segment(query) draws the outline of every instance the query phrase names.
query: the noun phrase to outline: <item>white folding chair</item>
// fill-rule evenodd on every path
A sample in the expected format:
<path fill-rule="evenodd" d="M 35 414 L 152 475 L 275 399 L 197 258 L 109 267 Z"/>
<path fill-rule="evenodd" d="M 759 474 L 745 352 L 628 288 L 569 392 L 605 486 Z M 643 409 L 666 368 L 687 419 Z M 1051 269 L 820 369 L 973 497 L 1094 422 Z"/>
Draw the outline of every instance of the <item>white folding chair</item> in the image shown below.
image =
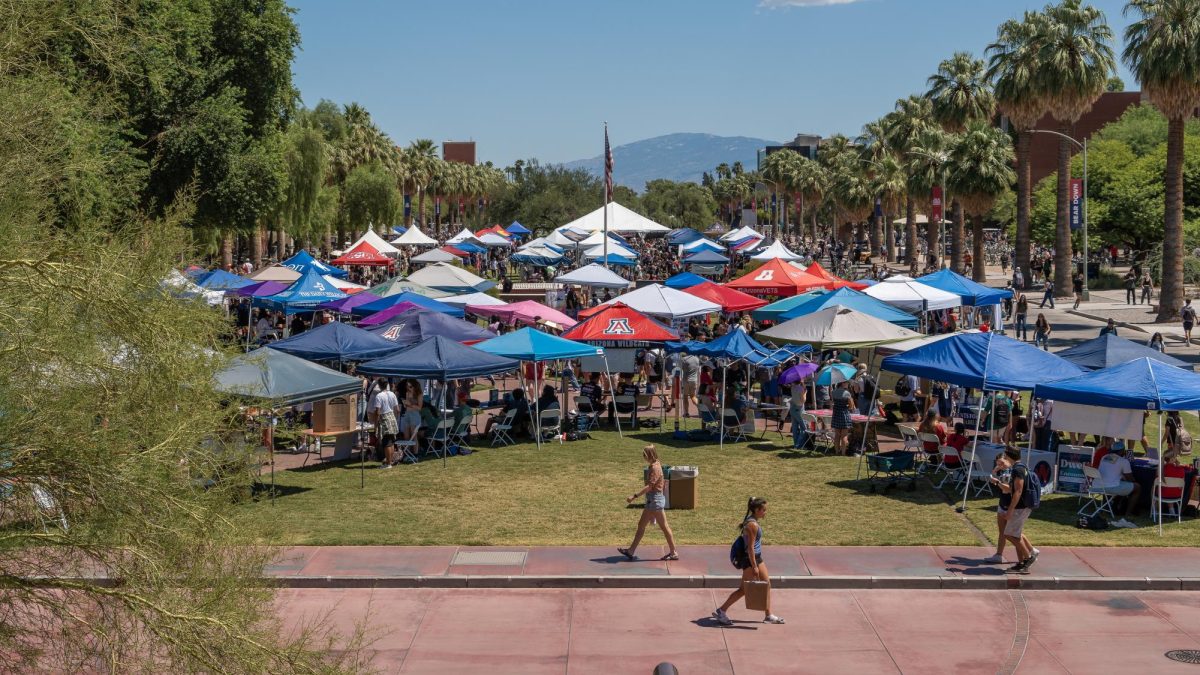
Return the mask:
<path fill-rule="evenodd" d="M 810 441 L 814 449 L 816 449 L 821 446 L 831 450 L 834 446 L 834 439 L 832 430 L 824 426 L 814 414 L 806 412 L 801 414 L 801 420 L 810 436 Z"/>
<path fill-rule="evenodd" d="M 940 490 L 946 482 L 950 481 L 956 486 L 960 486 L 966 471 L 964 465 L 962 456 L 957 449 L 951 446 L 939 446 L 940 463 L 937 470 L 943 473 L 942 480 L 935 486 Z M 953 467 L 947 460 L 954 460 Z"/>
<path fill-rule="evenodd" d="M 902 449 L 906 450 L 910 450 L 919 452 L 923 451 L 923 446 L 919 439 L 915 428 L 908 425 L 896 425 L 904 444 Z"/>
<path fill-rule="evenodd" d="M 540 430 L 544 438 L 549 434 L 551 436 L 556 436 L 562 433 L 561 426 L 561 410 L 557 408 L 540 411 L 539 418 Z"/>
<path fill-rule="evenodd" d="M 491 446 L 516 444 L 511 435 L 517 410 L 514 408 L 506 412 L 491 428 L 492 437 Z"/>
<path fill-rule="evenodd" d="M 918 446 L 916 450 L 917 455 L 916 460 L 924 460 L 925 466 L 920 467 L 922 472 L 930 462 L 930 456 L 926 448 L 926 444 L 932 444 L 936 446 L 940 446 L 940 440 L 935 434 L 927 433 L 917 433 Z"/>
<path fill-rule="evenodd" d="M 1160 505 L 1164 507 L 1168 506 L 1172 507 L 1166 515 L 1174 515 L 1179 523 L 1182 514 L 1185 479 L 1177 477 L 1164 477 L 1160 483 L 1156 478 L 1152 500 L 1152 511 L 1151 515 L 1154 522 L 1158 521 Z M 1164 498 L 1161 492 L 1165 489 L 1178 490 L 1179 496 L 1174 498 Z"/>
<path fill-rule="evenodd" d="M 454 425 L 453 418 L 440 419 L 437 425 L 429 434 L 426 438 L 425 450 L 426 454 L 433 454 L 437 456 L 447 451 L 448 445 Z"/>
<path fill-rule="evenodd" d="M 744 421 L 737 417 L 735 410 L 727 408 L 722 410 L 722 417 L 721 422 L 725 440 L 731 442 L 745 441 Z"/>
<path fill-rule="evenodd" d="M 1078 515 L 1091 516 L 1106 512 L 1114 521 L 1116 518 L 1113 507 L 1113 500 L 1115 496 L 1102 487 L 1096 487 L 1096 483 L 1102 479 L 1099 470 L 1089 465 L 1084 465 L 1083 470 L 1085 476 L 1086 494 L 1085 504 L 1077 511 Z"/>
<path fill-rule="evenodd" d="M 974 497 L 979 498 L 985 491 L 990 495 L 994 494 L 990 481 L 992 473 L 990 468 L 985 468 L 973 453 L 959 453 L 964 465 L 968 467 L 965 479 L 972 484 L 976 484 L 977 486 L 974 492 Z"/>
<path fill-rule="evenodd" d="M 451 444 L 470 449 L 469 441 L 472 419 L 471 415 L 463 419 L 459 424 L 452 429 L 449 435 L 449 441 Z"/>

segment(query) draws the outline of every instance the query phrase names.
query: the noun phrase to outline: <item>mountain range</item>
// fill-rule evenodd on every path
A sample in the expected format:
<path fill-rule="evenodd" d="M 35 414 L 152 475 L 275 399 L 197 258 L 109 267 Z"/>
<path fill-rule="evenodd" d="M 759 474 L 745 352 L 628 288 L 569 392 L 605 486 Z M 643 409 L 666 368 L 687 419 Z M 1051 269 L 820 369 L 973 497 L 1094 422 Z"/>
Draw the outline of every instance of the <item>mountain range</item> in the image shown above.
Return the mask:
<path fill-rule="evenodd" d="M 673 133 L 613 147 L 614 171 L 614 182 L 640 192 L 644 191 L 646 182 L 656 179 L 699 182 L 703 173 L 722 163 L 730 164 L 740 161 L 748 171 L 756 168 L 758 151 L 768 145 L 779 145 L 776 141 L 740 136 L 731 137 L 699 133 Z M 604 163 L 602 154 L 594 157 L 563 163 L 568 168 L 583 168 L 597 176 L 603 176 Z"/>

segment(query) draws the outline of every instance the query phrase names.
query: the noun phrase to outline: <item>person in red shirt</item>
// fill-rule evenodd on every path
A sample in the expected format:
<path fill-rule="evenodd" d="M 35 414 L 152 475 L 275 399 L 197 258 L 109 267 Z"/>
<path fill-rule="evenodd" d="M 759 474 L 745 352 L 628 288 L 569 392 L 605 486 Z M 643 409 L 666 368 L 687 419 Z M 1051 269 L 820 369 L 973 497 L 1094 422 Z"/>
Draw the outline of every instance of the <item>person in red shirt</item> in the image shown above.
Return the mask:
<path fill-rule="evenodd" d="M 957 422 L 954 427 L 954 431 L 945 438 L 944 445 L 955 448 L 959 453 L 963 452 L 969 443 L 969 439 L 965 435 L 965 425 L 961 422 Z M 946 465 L 950 467 L 956 467 L 961 465 L 959 458 L 953 457 L 945 457 L 944 460 Z"/>
<path fill-rule="evenodd" d="M 929 434 L 937 437 L 938 442 L 924 441 L 924 449 L 926 453 L 933 454 L 938 453 L 940 445 L 944 444 L 947 436 L 944 424 L 940 422 L 938 414 L 935 409 L 930 409 L 926 413 L 922 421 L 917 430 L 918 434 Z"/>
<path fill-rule="evenodd" d="M 1187 468 L 1179 462 L 1179 453 L 1173 450 L 1168 450 L 1163 459 L 1162 475 L 1164 479 L 1169 478 L 1177 478 L 1186 480 Z M 1177 487 L 1164 487 L 1162 489 L 1162 499 L 1169 500 L 1179 499 L 1183 493 L 1183 488 Z"/>

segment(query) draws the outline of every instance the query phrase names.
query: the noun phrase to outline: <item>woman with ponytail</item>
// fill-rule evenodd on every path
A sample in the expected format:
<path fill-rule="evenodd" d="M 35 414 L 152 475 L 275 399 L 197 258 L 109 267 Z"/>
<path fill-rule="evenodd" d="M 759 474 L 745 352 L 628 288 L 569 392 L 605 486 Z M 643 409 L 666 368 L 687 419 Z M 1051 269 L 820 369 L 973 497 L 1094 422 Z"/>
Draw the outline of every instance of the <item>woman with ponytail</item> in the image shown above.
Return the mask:
<path fill-rule="evenodd" d="M 758 497 L 749 499 L 745 516 L 739 527 L 741 534 L 732 547 L 731 558 L 735 567 L 742 571 L 742 583 L 712 615 L 723 626 L 733 625 L 733 621 L 727 616 L 727 610 L 744 596 L 744 583 L 750 581 L 769 581 L 769 572 L 762 558 L 762 542 L 764 531 L 759 521 L 765 516 L 767 501 Z M 785 620 L 772 614 L 770 610 L 770 596 L 768 595 L 763 623 L 783 624 Z"/>
<path fill-rule="evenodd" d="M 667 522 L 665 514 L 666 501 L 664 493 L 665 483 L 663 471 L 655 446 L 651 444 L 643 448 L 643 458 L 649 466 L 649 475 L 647 483 L 639 492 L 634 493 L 626 499 L 627 503 L 631 503 L 640 496 L 646 495 L 646 503 L 639 520 L 635 536 L 629 548 L 618 548 L 619 552 L 631 561 L 636 559 L 636 551 L 648 525 L 656 520 L 663 532 L 670 550 L 661 560 L 679 560 L 672 531 Z"/>

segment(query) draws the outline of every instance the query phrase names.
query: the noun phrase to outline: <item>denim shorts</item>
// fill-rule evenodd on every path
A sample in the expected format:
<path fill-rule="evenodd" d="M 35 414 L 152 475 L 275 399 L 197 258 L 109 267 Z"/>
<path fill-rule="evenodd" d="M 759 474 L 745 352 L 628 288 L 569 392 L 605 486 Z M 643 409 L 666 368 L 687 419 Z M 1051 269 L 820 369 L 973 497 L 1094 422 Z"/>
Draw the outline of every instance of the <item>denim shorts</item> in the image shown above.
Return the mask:
<path fill-rule="evenodd" d="M 661 492 L 651 492 L 646 494 L 646 501 L 645 510 L 652 511 L 664 511 L 666 504 L 665 495 Z"/>

